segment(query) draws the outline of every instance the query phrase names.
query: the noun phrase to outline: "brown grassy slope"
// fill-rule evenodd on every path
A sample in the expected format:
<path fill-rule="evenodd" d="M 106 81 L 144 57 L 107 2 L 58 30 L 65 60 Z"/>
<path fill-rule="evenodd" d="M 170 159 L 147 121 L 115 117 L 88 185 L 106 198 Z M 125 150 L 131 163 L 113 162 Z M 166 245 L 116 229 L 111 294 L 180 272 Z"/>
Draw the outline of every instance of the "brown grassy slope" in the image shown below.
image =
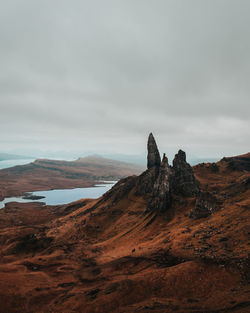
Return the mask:
<path fill-rule="evenodd" d="M 217 166 L 206 164 L 195 166 L 194 171 L 203 188 L 216 193 L 220 206 L 210 217 L 197 220 L 190 219 L 188 215 L 194 204 L 194 199 L 177 199 L 170 211 L 157 217 L 142 214 L 146 207 L 146 199 L 135 196 L 134 190 L 114 204 L 112 198 L 95 200 L 81 200 L 73 204 L 60 207 L 48 207 L 44 210 L 31 208 L 22 204 L 22 209 L 9 207 L 0 213 L 1 249 L 0 280 L 0 312 L 44 312 L 57 312 L 64 313 L 79 312 L 90 313 L 123 312 L 164 313 L 169 312 L 190 313 L 249 312 L 249 249 L 249 209 L 250 205 L 249 172 L 244 170 L 231 169 L 226 159 L 216 164 Z"/>
<path fill-rule="evenodd" d="M 0 170 L 0 200 L 8 196 L 16 196 L 21 195 L 25 192 L 32 191 L 67 188 L 88 187 L 93 186 L 96 180 L 116 180 L 131 175 L 141 173 L 142 169 L 140 166 L 103 158 L 89 156 L 91 157 L 81 158 L 75 161 L 64 161 L 41 159 L 26 165 L 22 165 Z"/>

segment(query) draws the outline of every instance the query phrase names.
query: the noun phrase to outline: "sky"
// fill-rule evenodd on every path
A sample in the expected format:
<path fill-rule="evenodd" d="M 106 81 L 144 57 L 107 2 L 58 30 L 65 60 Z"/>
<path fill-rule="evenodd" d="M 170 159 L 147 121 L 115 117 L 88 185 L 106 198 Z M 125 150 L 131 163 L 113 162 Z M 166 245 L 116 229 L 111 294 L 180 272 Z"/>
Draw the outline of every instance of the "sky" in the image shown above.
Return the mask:
<path fill-rule="evenodd" d="M 0 0 L 0 151 L 36 155 L 73 156 L 94 153 L 105 155 L 117 154 L 140 155 L 145 153 L 148 133 L 153 132 L 161 151 L 171 155 L 182 147 L 190 156 L 205 157 L 222 157 L 249 152 L 250 113 L 250 0 L 56 0 Z"/>

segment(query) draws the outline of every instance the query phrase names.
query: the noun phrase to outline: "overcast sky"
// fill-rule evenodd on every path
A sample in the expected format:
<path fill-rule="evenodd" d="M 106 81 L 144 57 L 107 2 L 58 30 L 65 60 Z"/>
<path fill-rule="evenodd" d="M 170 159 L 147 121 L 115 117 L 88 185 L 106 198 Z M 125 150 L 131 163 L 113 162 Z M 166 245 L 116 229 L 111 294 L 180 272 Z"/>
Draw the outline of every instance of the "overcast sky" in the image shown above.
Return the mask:
<path fill-rule="evenodd" d="M 249 151 L 250 115 L 250 0 L 7 0 L 0 0 L 0 152 L 39 154 L 68 152 L 77 153 L 115 153 L 142 154 L 145 150 L 148 133 L 152 131 L 156 137 L 160 151 L 170 153 L 180 148 L 195 156 L 212 156 L 235 155 Z"/>

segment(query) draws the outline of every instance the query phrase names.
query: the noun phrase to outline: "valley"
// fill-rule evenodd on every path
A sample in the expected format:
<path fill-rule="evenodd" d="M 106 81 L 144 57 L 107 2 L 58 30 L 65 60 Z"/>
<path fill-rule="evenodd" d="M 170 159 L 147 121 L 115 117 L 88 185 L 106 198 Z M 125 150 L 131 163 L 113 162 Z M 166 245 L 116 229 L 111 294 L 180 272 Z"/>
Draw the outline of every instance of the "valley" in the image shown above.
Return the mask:
<path fill-rule="evenodd" d="M 13 167 L 0 170 L 0 201 L 7 197 L 21 196 L 26 192 L 38 191 L 56 189 L 67 189 L 88 187 L 92 187 L 99 181 L 108 180 L 110 181 L 119 179 L 129 175 L 138 174 L 143 170 L 141 166 L 99 157 L 89 156 L 90 157 L 80 158 L 75 161 L 65 161 L 40 159 L 28 164 L 15 166 Z"/>
<path fill-rule="evenodd" d="M 0 287 L 1 313 L 9 312 L 42 313 L 52 312 L 69 313 L 73 312 L 96 313 L 112 312 L 117 313 L 164 313 L 168 312 L 189 313 L 248 313 L 250 308 L 249 295 L 249 242 L 250 174 L 249 170 L 250 154 L 223 159 L 216 163 L 206 163 L 197 165 L 192 168 L 186 161 L 184 152 L 180 150 L 176 155 L 171 167 L 165 155 L 161 159 L 153 135 L 148 140 L 148 169 L 142 173 L 122 179 L 99 199 L 82 199 L 69 204 L 54 206 L 41 206 L 37 203 L 29 204 L 8 204 L 0 212 Z"/>

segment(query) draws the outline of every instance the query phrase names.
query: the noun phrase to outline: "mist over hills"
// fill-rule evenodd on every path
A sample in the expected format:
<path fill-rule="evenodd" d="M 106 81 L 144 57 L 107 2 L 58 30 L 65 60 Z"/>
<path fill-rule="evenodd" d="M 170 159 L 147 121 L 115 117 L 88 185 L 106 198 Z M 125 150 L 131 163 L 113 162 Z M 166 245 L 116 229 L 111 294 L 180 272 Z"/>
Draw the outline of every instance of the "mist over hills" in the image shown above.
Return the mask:
<path fill-rule="evenodd" d="M 32 159 L 35 157 L 24 155 L 19 155 L 7 153 L 0 153 L 0 161 L 7 160 L 12 160 L 27 159 Z"/>
<path fill-rule="evenodd" d="M 103 154 L 87 152 L 88 153 L 78 153 L 66 152 L 60 151 L 62 152 L 49 153 L 43 154 L 40 156 L 38 155 L 36 158 L 45 158 L 59 160 L 75 160 L 79 158 L 85 158 L 90 156 L 109 159 L 141 165 L 143 168 L 146 163 L 146 159 L 145 154 L 124 154 L 120 153 L 112 154 L 103 153 Z M 192 155 L 187 157 L 190 164 L 193 165 L 204 162 L 216 162 L 221 158 L 211 157 L 197 157 Z M 34 159 L 36 157 L 22 155 L 18 155 L 7 153 L 0 153 L 0 160 L 7 160 L 30 159 Z M 174 157 L 174 152 L 169 154 L 170 159 Z"/>

